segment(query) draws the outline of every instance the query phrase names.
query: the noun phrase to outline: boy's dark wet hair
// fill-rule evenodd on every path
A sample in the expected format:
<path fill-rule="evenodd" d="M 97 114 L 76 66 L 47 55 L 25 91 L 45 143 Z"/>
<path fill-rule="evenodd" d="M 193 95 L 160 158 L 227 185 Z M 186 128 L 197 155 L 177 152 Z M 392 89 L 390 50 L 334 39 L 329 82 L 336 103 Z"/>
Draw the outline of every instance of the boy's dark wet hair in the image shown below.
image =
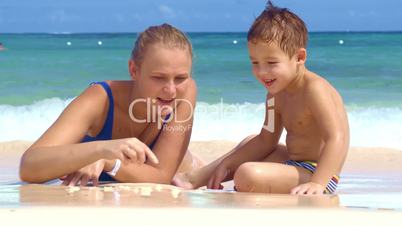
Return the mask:
<path fill-rule="evenodd" d="M 274 41 L 278 43 L 279 47 L 290 57 L 294 56 L 300 48 L 306 48 L 307 40 L 307 29 L 305 23 L 295 14 L 290 11 L 286 8 L 280 8 L 273 5 L 271 1 L 268 1 L 265 9 L 255 20 L 248 32 L 247 38 L 249 42 L 257 43 L 258 41 L 262 41 L 269 43 Z"/>

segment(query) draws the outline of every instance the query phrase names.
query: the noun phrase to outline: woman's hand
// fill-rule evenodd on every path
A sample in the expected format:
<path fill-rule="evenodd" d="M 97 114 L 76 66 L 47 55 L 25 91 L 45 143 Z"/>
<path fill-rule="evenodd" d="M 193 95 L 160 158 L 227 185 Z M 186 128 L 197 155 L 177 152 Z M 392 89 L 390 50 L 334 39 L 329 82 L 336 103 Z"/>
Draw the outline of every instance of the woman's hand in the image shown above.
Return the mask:
<path fill-rule="evenodd" d="M 77 186 L 75 185 L 85 186 L 90 182 L 92 182 L 94 186 L 97 186 L 99 177 L 103 170 L 105 165 L 105 160 L 101 159 L 89 165 L 84 167 L 77 171 L 68 175 L 61 180 L 64 180 L 62 184 L 64 185 L 71 186 Z"/>
<path fill-rule="evenodd" d="M 101 159 L 107 159 L 111 160 L 115 159 L 119 159 L 123 162 L 132 162 L 136 163 L 141 164 L 145 163 L 147 157 L 153 164 L 158 164 L 159 162 L 157 158 L 147 145 L 140 141 L 136 138 L 127 138 L 123 139 L 111 140 L 106 141 L 102 141 L 100 149 L 102 154 Z"/>

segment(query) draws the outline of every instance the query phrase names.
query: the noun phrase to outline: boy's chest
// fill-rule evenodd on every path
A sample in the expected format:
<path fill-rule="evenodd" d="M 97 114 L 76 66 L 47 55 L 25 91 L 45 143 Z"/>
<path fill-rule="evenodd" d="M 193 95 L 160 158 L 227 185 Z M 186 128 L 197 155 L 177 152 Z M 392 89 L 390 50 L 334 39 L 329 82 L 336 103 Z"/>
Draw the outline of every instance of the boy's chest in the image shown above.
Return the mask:
<path fill-rule="evenodd" d="M 305 132 L 315 125 L 313 117 L 308 107 L 302 99 L 294 98 L 296 99 L 279 100 L 278 107 L 279 112 L 280 110 L 281 120 L 284 127 L 288 132 L 290 131 L 297 132 L 301 132 L 305 131 Z"/>

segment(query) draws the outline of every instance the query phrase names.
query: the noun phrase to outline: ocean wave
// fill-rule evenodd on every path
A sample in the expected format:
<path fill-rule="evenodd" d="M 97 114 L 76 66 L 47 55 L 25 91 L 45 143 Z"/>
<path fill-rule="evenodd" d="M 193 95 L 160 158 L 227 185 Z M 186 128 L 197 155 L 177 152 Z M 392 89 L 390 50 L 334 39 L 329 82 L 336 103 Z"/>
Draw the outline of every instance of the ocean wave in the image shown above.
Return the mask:
<path fill-rule="evenodd" d="M 19 140 L 35 140 L 54 122 L 64 109 L 72 100 L 72 99 L 63 100 L 59 98 L 51 98 L 36 102 L 30 105 L 17 106 L 5 105 L 0 105 L 0 141 Z"/>
<path fill-rule="evenodd" d="M 203 102 L 198 102 L 195 113 L 192 140 L 198 141 L 215 140 L 223 140 L 240 141 L 248 135 L 259 133 L 264 120 L 265 108 L 263 103 L 257 104 L 251 103 L 235 104 L 219 103 L 211 104 Z M 385 147 L 402 149 L 402 133 L 400 132 L 402 127 L 402 109 L 398 108 L 380 108 L 368 107 L 360 108 L 354 107 L 348 108 L 348 112 L 351 134 L 351 146 L 376 147 Z M 73 99 L 69 99 L 52 98 L 36 102 L 34 104 L 21 106 L 0 105 L 0 141 L 19 140 L 35 140 L 56 120 L 58 116 L 63 110 Z M 285 134 L 283 134 L 280 141 L 284 142 Z"/>

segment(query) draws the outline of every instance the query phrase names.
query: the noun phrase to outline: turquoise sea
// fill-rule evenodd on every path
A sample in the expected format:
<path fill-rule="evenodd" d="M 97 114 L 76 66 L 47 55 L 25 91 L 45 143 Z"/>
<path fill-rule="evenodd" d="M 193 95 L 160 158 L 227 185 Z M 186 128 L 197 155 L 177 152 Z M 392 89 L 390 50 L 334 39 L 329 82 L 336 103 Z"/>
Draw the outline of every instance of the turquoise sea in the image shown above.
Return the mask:
<path fill-rule="evenodd" d="M 127 68 L 127 62 L 137 33 L 68 34 L 0 34 L 0 40 L 7 49 L 0 52 L 0 141 L 15 140 L 35 140 L 50 126 L 67 104 L 93 81 L 129 79 Z M 341 32 L 337 33 L 310 33 L 309 39 L 307 68 L 323 76 L 337 88 L 343 97 L 348 111 L 351 130 L 351 146 L 374 146 L 402 148 L 402 33 L 368 33 Z M 265 89 L 255 80 L 251 72 L 246 43 L 246 33 L 189 33 L 195 52 L 193 75 L 198 85 L 199 94 L 192 140 L 240 140 L 249 134 L 258 132 L 263 122 Z"/>

